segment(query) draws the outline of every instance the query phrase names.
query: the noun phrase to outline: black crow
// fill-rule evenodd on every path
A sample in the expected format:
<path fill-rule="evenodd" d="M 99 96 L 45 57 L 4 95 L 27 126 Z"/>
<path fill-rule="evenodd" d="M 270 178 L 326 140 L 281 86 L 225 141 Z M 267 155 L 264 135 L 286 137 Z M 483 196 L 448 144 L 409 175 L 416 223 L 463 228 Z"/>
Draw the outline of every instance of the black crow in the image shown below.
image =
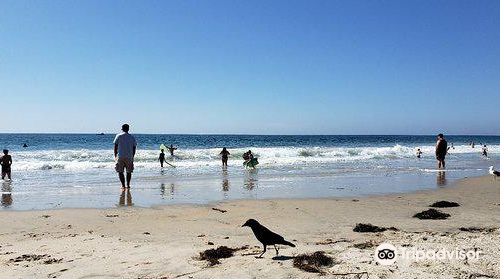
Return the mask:
<path fill-rule="evenodd" d="M 257 221 L 253 219 L 248 219 L 241 227 L 247 226 L 251 228 L 255 236 L 264 246 L 264 251 L 257 257 L 260 258 L 266 251 L 267 245 L 273 245 L 276 251 L 276 256 L 279 250 L 276 246 L 276 244 L 289 245 L 287 246 L 296 247 L 293 243 L 287 241 L 281 236 L 271 231 L 262 225 Z"/>

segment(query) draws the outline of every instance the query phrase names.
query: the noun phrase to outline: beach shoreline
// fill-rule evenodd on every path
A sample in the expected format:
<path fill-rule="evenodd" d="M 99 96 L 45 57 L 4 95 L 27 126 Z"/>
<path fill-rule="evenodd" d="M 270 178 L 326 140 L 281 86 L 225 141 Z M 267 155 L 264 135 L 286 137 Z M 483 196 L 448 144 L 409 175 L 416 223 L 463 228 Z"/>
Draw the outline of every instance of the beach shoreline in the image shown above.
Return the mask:
<path fill-rule="evenodd" d="M 346 196 L 361 196 L 394 192 L 408 192 L 422 188 L 432 188 L 467 176 L 471 177 L 487 173 L 489 167 L 500 164 L 500 136 L 448 136 L 448 141 L 455 143 L 447 158 L 446 178 L 436 173 L 435 136 L 334 136 L 295 135 L 285 136 L 225 135 L 212 136 L 204 135 L 150 135 L 136 134 L 138 147 L 134 162 L 134 173 L 132 181 L 132 200 L 135 205 L 145 207 L 156 205 L 180 203 L 211 203 L 222 200 L 335 197 Z M 120 201 L 119 182 L 115 169 L 112 145 L 114 135 L 33 134 L 29 135 L 1 134 L 0 141 L 9 149 L 13 159 L 11 183 L 0 183 L 2 193 L 5 198 L 1 205 L 0 210 L 20 210 L 62 208 L 112 208 Z M 166 161 L 174 166 L 161 167 L 158 161 L 161 144 L 178 146 L 174 157 L 166 154 Z M 255 170 L 244 169 L 242 155 L 249 150 L 258 158 L 259 164 Z M 488 143 L 490 158 L 481 157 L 479 148 L 473 148 L 468 144 L 472 141 Z M 230 153 L 227 167 L 222 168 L 220 152 L 224 145 Z M 415 152 L 418 148 L 424 153 L 417 159 Z M 25 141 L 29 147 L 22 147 Z"/>
<path fill-rule="evenodd" d="M 327 174 L 272 175 L 248 172 L 244 175 L 223 173 L 218 176 L 192 177 L 177 177 L 166 174 L 147 178 L 134 178 L 130 192 L 125 193 L 121 191 L 116 177 L 112 183 L 102 185 L 98 183 L 90 185 L 80 185 L 77 180 L 70 186 L 51 184 L 51 190 L 45 189 L 46 186 L 25 186 L 22 180 L 2 183 L 2 204 L 0 211 L 16 211 L 45 210 L 65 208 L 95 208 L 106 209 L 120 207 L 132 202 L 134 206 L 146 208 L 173 204 L 209 205 L 214 203 L 248 200 L 349 198 L 377 196 L 390 194 L 409 193 L 421 190 L 430 190 L 452 184 L 464 176 L 463 172 L 452 170 L 447 173 L 423 172 L 418 171 L 402 173 L 381 172 L 376 174 L 363 174 L 356 177 L 349 177 Z"/>
<path fill-rule="evenodd" d="M 254 200 L 267 201 L 280 200 L 280 201 L 309 200 L 336 200 L 364 198 L 371 198 L 389 196 L 397 196 L 403 194 L 408 194 L 439 190 L 444 187 L 453 187 L 462 180 L 484 177 L 481 175 L 459 178 L 455 177 L 451 178 L 446 178 L 443 183 L 437 182 L 435 183 L 429 182 L 434 179 L 433 173 L 424 183 L 413 182 L 417 186 L 406 188 L 401 188 L 391 191 L 367 191 L 358 187 L 361 191 L 356 191 L 347 187 L 334 187 L 338 191 L 333 194 L 325 194 L 325 197 L 309 196 L 301 196 L 305 193 L 300 193 L 291 197 L 277 197 L 273 196 L 269 197 L 261 196 L 257 197 L 250 195 L 246 197 L 226 198 L 219 197 L 213 200 L 191 201 L 189 196 L 185 195 L 185 199 L 166 204 L 158 202 L 143 205 L 139 205 L 134 202 L 132 207 L 145 209 L 152 208 L 160 209 L 163 207 L 169 207 L 177 205 L 194 206 L 209 206 L 235 202 L 235 203 Z M 105 206 L 64 206 L 36 208 L 11 208 L 11 206 L 4 206 L 0 211 L 22 211 L 26 212 L 33 211 L 40 211 L 63 210 L 67 209 L 74 210 L 92 209 L 107 210 L 130 207 L 126 204 L 115 203 Z M 210 184 L 221 179 L 212 177 L 204 177 L 207 179 L 193 178 L 189 178 L 185 181 L 178 178 L 172 178 L 176 181 L 184 181 L 183 186 Z M 115 185 L 113 187 L 116 193 L 120 193 L 126 196 L 128 191 L 134 194 L 145 190 L 144 185 L 140 184 L 141 188 L 134 185 L 129 189 L 121 189 Z M 321 179 L 332 179 L 328 175 L 313 175 L 311 176 L 305 175 L 294 176 L 312 180 Z M 395 186 L 398 184 L 403 184 L 415 178 L 410 176 L 406 176 L 404 181 L 393 182 L 390 186 Z M 326 181 L 314 182 L 318 185 L 324 185 L 333 182 L 330 180 L 324 180 Z M 150 182 L 155 180 L 159 183 L 161 180 L 156 177 L 154 179 L 149 178 Z M 15 192 L 2 192 L 2 194 L 15 195 Z M 384 182 L 379 177 L 375 177 L 378 183 Z M 297 180 L 294 184 L 300 184 L 301 180 Z M 315 183 L 301 186 L 305 188 Z M 3 182 L 10 185 L 13 182 Z M 439 172 L 445 172 L 448 170 L 436 171 Z M 169 184 L 164 181 L 160 184 Z M 239 176 L 240 181 L 244 178 Z M 292 189 L 298 185 L 293 185 Z M 187 191 L 193 189 L 185 189 Z"/>
<path fill-rule="evenodd" d="M 466 178 L 448 186 L 431 190 L 353 198 L 244 200 L 233 200 L 201 205 L 183 204 L 155 206 L 151 208 L 127 207 L 104 209 L 61 209 L 26 211 L 1 211 L 0 215 L 5 225 L 0 228 L 0 273 L 9 278 L 254 278 L 310 278 L 318 276 L 292 267 L 292 257 L 302 253 L 323 251 L 334 259 L 335 264 L 327 269 L 322 278 L 339 278 L 337 274 L 348 274 L 341 278 L 386 278 L 478 278 L 484 277 L 498 278 L 500 267 L 500 181 L 489 177 Z M 417 262 L 399 261 L 390 266 L 380 266 L 373 259 L 374 247 L 383 242 L 420 248 L 478 249 L 484 252 L 484 257 L 476 261 L 423 261 Z M 248 218 L 254 218 L 296 244 L 297 248 L 283 247 L 280 251 L 281 258 L 274 258 L 274 249 L 270 248 L 262 260 L 254 258 L 263 250 L 249 228 L 240 227 Z M 221 260 L 219 265 L 208 267 L 206 262 L 196 259 L 200 252 L 222 245 L 232 247 L 247 247 L 230 258 Z M 429 209 L 429 204 L 442 200 L 457 202 L 459 207 L 438 209 L 452 216 L 446 220 L 419 220 L 411 217 L 416 213 Z M 356 223 L 368 223 L 383 227 L 397 227 L 397 231 L 366 233 L 352 232 Z M 479 228 L 477 232 L 465 232 L 459 228 Z M 27 258 L 22 255 L 38 255 L 40 259 Z M 369 248 L 360 249 L 358 244 L 366 244 Z"/>

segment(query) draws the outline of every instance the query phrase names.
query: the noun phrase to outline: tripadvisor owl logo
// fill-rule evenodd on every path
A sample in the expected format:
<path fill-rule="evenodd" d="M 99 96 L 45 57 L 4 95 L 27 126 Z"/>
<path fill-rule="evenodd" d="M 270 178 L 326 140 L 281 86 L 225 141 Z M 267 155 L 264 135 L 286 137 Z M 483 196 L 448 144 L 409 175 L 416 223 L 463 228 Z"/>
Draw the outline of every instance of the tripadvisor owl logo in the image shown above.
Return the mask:
<path fill-rule="evenodd" d="M 445 248 L 437 249 L 423 249 L 400 247 L 399 252 L 393 244 L 383 243 L 376 248 L 374 257 L 380 265 L 391 265 L 395 263 L 398 256 L 404 261 L 409 260 L 418 262 L 424 260 L 465 260 L 463 259 L 472 260 L 478 260 L 483 251 L 475 249 L 466 251 L 458 248 L 451 250 Z"/>
<path fill-rule="evenodd" d="M 397 256 L 397 251 L 395 247 L 391 244 L 387 243 L 382 243 L 376 248 L 375 253 L 375 258 L 378 263 L 382 265 L 389 265 L 393 264 L 396 260 Z"/>

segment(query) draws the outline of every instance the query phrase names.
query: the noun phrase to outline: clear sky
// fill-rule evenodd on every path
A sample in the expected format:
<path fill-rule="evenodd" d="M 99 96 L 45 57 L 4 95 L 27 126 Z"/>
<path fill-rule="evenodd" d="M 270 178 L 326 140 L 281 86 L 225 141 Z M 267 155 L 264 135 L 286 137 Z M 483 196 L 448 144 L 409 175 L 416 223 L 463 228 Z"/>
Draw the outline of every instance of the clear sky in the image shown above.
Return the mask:
<path fill-rule="evenodd" d="M 150 1 L 44 1 L 0 0 L 0 78 L 1 132 L 117 132 L 123 122 L 129 122 L 133 132 L 154 133 L 329 134 L 434 134 L 441 131 L 447 134 L 500 134 L 500 1 L 336 1 L 332 0 L 276 1 L 267 0 L 237 1 L 204 0 Z"/>

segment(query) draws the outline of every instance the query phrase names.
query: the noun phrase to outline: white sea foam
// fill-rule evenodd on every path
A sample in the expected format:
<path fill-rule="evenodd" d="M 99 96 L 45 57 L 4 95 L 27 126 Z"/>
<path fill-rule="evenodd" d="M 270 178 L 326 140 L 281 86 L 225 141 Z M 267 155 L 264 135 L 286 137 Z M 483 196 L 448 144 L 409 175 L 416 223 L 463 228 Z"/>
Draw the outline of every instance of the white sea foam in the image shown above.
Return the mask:
<path fill-rule="evenodd" d="M 408 146 L 396 145 L 391 147 L 264 147 L 254 147 L 230 149 L 231 154 L 229 164 L 235 166 L 241 165 L 242 161 L 241 157 L 244 152 L 250 149 L 259 159 L 260 167 L 277 167 L 318 166 L 339 163 L 380 161 L 405 160 L 414 160 L 416 148 L 421 148 L 424 157 L 433 157 L 434 151 L 434 146 Z M 22 151 L 14 153 L 14 163 L 12 168 L 17 171 L 58 169 L 70 171 L 82 171 L 96 169 L 112 169 L 114 165 L 112 150 L 96 150 L 82 149 L 80 150 L 58 150 Z M 176 152 L 176 158 L 169 162 L 179 167 L 195 169 L 220 166 L 219 149 L 212 148 L 210 149 L 181 149 Z M 158 150 L 138 150 L 135 160 L 136 168 L 157 169 Z M 451 156 L 480 154 L 481 150 L 480 146 L 473 149 L 466 145 L 461 145 L 449 150 Z M 500 145 L 487 146 L 491 155 L 500 154 Z"/>

